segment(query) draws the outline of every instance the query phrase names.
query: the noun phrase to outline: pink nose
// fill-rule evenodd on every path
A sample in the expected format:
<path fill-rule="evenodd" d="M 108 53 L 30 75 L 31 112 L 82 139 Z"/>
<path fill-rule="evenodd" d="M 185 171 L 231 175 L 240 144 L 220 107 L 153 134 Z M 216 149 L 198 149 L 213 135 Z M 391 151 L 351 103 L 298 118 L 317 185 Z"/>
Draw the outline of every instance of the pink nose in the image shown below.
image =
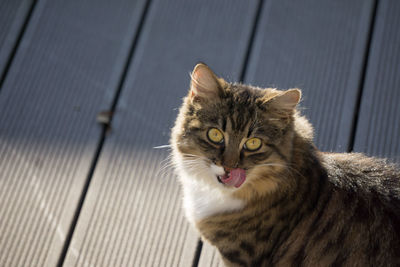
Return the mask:
<path fill-rule="evenodd" d="M 229 172 L 235 168 L 232 168 L 224 166 L 224 168 L 225 172 Z"/>

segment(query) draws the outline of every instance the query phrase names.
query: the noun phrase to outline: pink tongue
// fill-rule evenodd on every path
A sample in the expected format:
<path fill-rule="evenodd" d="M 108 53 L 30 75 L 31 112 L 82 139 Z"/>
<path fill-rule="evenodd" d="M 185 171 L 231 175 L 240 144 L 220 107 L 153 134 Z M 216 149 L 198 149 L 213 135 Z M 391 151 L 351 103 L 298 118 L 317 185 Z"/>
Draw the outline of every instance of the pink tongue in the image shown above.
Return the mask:
<path fill-rule="evenodd" d="M 230 173 L 229 177 L 225 176 L 221 178 L 222 182 L 223 182 L 228 185 L 233 186 L 234 186 L 237 188 L 241 186 L 245 180 L 246 178 L 245 170 L 238 168 L 230 171 Z"/>

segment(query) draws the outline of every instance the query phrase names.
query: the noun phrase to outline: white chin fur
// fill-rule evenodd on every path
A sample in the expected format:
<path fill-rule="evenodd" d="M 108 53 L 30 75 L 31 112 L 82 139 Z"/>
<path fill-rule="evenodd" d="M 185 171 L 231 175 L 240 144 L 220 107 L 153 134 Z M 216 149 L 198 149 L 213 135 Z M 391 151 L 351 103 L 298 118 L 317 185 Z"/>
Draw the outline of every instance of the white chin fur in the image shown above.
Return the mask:
<path fill-rule="evenodd" d="M 196 160 L 194 165 L 192 161 L 190 169 L 185 167 L 185 164 L 182 162 L 183 158 L 174 156 L 174 158 L 177 163 L 177 171 L 181 182 L 183 186 L 183 205 L 186 216 L 191 223 L 194 223 L 213 215 L 241 209 L 245 205 L 244 201 L 233 197 L 231 194 L 235 189 L 230 187 L 227 187 L 217 181 L 217 175 L 224 175 L 224 169 L 214 164 L 207 163 L 201 159 Z"/>

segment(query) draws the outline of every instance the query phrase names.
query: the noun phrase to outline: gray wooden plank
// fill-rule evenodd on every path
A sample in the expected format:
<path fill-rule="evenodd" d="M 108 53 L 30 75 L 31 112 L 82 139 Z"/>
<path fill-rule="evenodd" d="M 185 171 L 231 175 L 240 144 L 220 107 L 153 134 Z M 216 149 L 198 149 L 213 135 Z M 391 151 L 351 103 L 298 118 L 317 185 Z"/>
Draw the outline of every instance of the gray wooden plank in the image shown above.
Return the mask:
<path fill-rule="evenodd" d="M 216 248 L 204 241 L 202 251 L 198 267 L 223 267 L 226 265 L 224 265 Z"/>
<path fill-rule="evenodd" d="M 354 148 L 355 151 L 364 152 L 370 155 L 389 158 L 395 162 L 400 163 L 400 74 L 400 2 L 395 0 L 384 0 L 378 2 L 375 26 L 370 51 L 364 87 L 359 114 L 359 118 L 356 132 Z"/>
<path fill-rule="evenodd" d="M 33 2 L 33 0 L 2 0 L 0 3 L 0 79 L 2 78 L 7 64 L 11 56 L 13 50 L 17 42 L 18 38 Z"/>
<path fill-rule="evenodd" d="M 35 8 L 12 65 L 4 82 L 0 97 L 0 244 L 0 266 L 56 266 L 63 248 L 64 243 L 74 217 L 101 135 L 101 128 L 96 122 L 96 113 L 105 108 L 109 108 L 118 85 L 132 41 L 134 37 L 145 1 L 116 0 L 78 1 L 45 0 L 39 2 Z"/>
<path fill-rule="evenodd" d="M 155 146 L 168 144 L 170 131 L 182 98 L 187 93 L 189 84 L 189 73 L 197 61 L 204 61 L 214 68 L 217 73 L 238 81 L 246 53 L 247 46 L 258 1 L 227 0 L 223 1 L 190 1 L 186 0 L 168 1 L 159 0 L 151 3 L 139 42 L 129 70 L 128 77 L 121 94 L 110 134 L 107 138 L 92 180 L 72 241 L 73 246 L 77 251 L 69 250 L 64 266 L 191 266 L 198 238 L 183 216 L 181 208 L 180 188 L 170 169 L 160 170 L 163 161 L 168 155 L 168 150 L 152 149 Z"/>
<path fill-rule="evenodd" d="M 362 75 L 363 61 L 367 43 L 369 27 L 373 9 L 373 0 L 356 0 L 352 1 L 342 0 L 335 1 L 323 0 L 307 0 L 303 1 L 281 0 L 266 1 L 249 64 L 245 81 L 259 85 L 283 88 L 298 87 L 303 90 L 303 100 L 301 104 L 303 111 L 311 121 L 315 128 L 315 142 L 320 149 L 325 150 L 346 151 L 349 146 L 355 109 L 360 81 Z"/>
<path fill-rule="evenodd" d="M 361 76 L 364 52 L 367 44 L 369 23 L 373 10 L 373 1 L 348 1 L 344 0 L 334 1 L 307 0 L 303 1 L 279 0 L 265 1 L 256 33 L 253 50 L 251 52 L 244 81 L 259 86 L 284 88 L 299 87 L 303 92 L 302 111 L 312 122 L 316 131 L 316 143 L 320 149 L 327 150 L 346 151 L 349 145 L 353 120 L 357 98 L 357 92 Z M 215 248 L 206 243 L 203 247 L 203 252 L 200 258 L 199 267 L 223 265 Z"/>

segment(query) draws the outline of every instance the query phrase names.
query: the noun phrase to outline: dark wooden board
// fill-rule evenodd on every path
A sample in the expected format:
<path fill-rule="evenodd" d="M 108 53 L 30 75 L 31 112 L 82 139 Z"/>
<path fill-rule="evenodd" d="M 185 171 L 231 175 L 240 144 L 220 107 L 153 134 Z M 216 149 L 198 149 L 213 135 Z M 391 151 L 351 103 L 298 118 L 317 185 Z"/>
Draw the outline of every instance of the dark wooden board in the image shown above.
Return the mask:
<path fill-rule="evenodd" d="M 96 114 L 103 109 L 109 108 L 118 85 L 125 63 L 144 5 L 144 1 L 117 0 L 112 2 L 107 0 L 91 1 L 51 1 L 38 1 L 0 92 L 0 225 L 0 266 L 56 266 L 61 254 L 93 161 L 102 130 L 96 121 Z"/>
<path fill-rule="evenodd" d="M 0 86 L 5 74 L 7 67 L 12 59 L 12 56 L 18 44 L 18 39 L 22 32 L 24 27 L 25 22 L 28 18 L 30 10 L 33 6 L 33 0 L 2 0 L 0 3 Z"/>
<path fill-rule="evenodd" d="M 354 147 L 354 151 L 363 152 L 369 155 L 388 158 L 392 161 L 400 163 L 400 15 L 400 2 L 395 0 L 384 0 L 378 2 L 375 27 L 373 32 L 364 88 L 362 95 Z"/>

